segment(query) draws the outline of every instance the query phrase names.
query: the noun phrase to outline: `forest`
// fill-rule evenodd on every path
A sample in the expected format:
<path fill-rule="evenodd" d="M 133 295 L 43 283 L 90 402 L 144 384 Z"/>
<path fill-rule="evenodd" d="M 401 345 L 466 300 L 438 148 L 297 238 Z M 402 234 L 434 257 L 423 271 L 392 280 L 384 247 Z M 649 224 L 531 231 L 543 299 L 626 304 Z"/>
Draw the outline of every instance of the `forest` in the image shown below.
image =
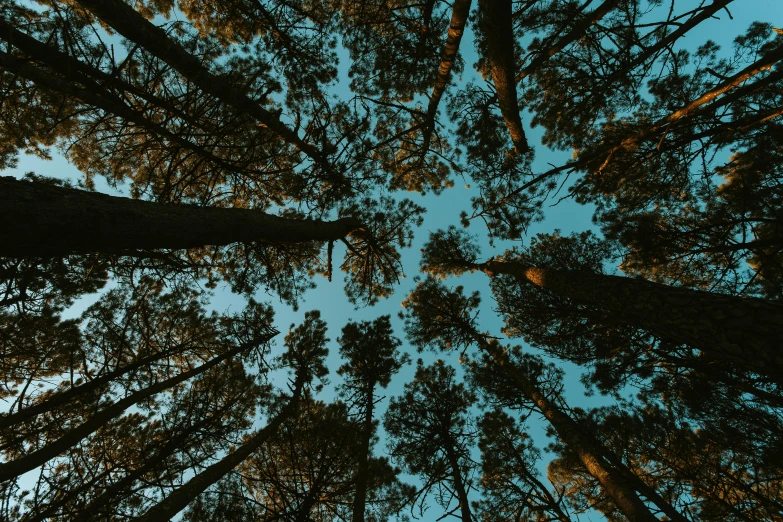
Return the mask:
<path fill-rule="evenodd" d="M 765 0 L 0 0 L 0 521 L 412 522 L 783 521 L 783 3 Z"/>

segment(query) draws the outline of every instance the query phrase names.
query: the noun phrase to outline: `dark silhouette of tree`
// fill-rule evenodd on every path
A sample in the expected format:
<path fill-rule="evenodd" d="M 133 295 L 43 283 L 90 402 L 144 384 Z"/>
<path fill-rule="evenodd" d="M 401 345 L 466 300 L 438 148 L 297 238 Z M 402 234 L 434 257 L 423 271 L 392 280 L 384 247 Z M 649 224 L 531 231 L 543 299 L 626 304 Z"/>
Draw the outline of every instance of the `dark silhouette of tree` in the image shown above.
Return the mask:
<path fill-rule="evenodd" d="M 393 334 L 389 316 L 382 316 L 372 322 L 366 321 L 358 323 L 350 322 L 342 329 L 342 335 L 339 339 L 341 356 L 348 361 L 337 370 L 345 380 L 341 387 L 340 393 L 348 404 L 352 405 L 360 425 L 358 463 L 356 474 L 356 489 L 354 495 L 352 511 L 352 521 L 363 522 L 367 508 L 368 486 L 372 482 L 369 468 L 373 444 L 376 438 L 375 406 L 379 399 L 376 395 L 376 386 L 384 388 L 388 386 L 393 375 L 405 364 L 409 362 L 409 357 L 400 353 L 398 349 L 402 344 Z"/>
<path fill-rule="evenodd" d="M 422 347 L 432 345 L 441 349 L 456 350 L 462 348 L 464 352 L 471 345 L 476 345 L 483 353 L 470 363 L 470 378 L 474 386 L 480 388 L 490 405 L 540 413 L 549 422 L 561 441 L 581 464 L 582 469 L 597 480 L 610 504 L 596 507 L 607 513 L 617 509 L 631 520 L 658 520 L 638 495 L 641 494 L 673 520 L 687 520 L 671 504 L 637 476 L 606 457 L 609 452 L 593 435 L 568 413 L 568 408 L 561 396 L 563 372 L 551 364 L 547 364 L 539 357 L 522 352 L 519 347 L 504 347 L 493 339 L 489 339 L 476 329 L 474 311 L 479 302 L 476 295 L 467 297 L 462 294 L 462 287 L 450 292 L 433 278 L 427 278 L 405 301 L 406 329 L 413 343 Z M 534 482 L 536 489 L 542 487 Z"/>
<path fill-rule="evenodd" d="M 55 149 L 84 175 L 73 183 L 29 174 L 26 180 L 0 179 L 0 400 L 0 520 L 207 520 L 382 521 L 439 504 L 445 517 L 473 520 L 567 520 L 601 512 L 607 520 L 773 520 L 781 517 L 783 338 L 782 160 L 783 32 L 766 22 L 752 23 L 723 50 L 711 41 L 692 45 L 695 29 L 710 31 L 714 18 L 731 17 L 732 0 L 663 3 L 658 0 L 235 0 L 195 1 L 49 0 L 35 4 L 7 0 L 0 16 L 0 168 L 16 167 L 21 152 L 47 160 Z M 530 347 L 506 346 L 479 326 L 480 297 L 426 278 L 404 302 L 403 317 L 412 346 L 448 351 L 450 360 L 418 365 L 416 375 L 385 412 L 380 392 L 409 358 L 385 317 L 346 325 L 340 338 L 342 386 L 326 389 L 326 325 L 314 311 L 288 333 L 281 357 L 270 357 L 272 309 L 252 299 L 264 288 L 295 308 L 318 274 L 332 279 L 336 242 L 350 302 L 368 305 L 393 294 L 402 274 L 402 248 L 411 246 L 426 209 L 399 192 L 444 193 L 460 177 L 472 192 L 471 209 L 459 209 L 462 226 L 484 224 L 490 245 L 503 240 L 504 253 L 482 261 L 472 239 L 454 226 L 434 233 L 423 251 L 423 269 L 439 277 L 486 273 L 506 335 L 523 339 Z M 524 235 L 561 200 L 594 208 L 592 233 Z M 581 410 L 564 387 L 564 370 L 578 364 L 588 393 L 602 393 L 605 406 Z M 223 283 L 248 300 L 240 313 L 209 313 L 210 291 Z M 569 154 L 539 171 L 535 135 L 551 151 Z M 97 302 L 76 318 L 68 307 L 98 290 Z M 130 197 L 94 193 L 99 177 Z M 549 447 L 532 438 L 539 417 L 546 421 Z M 470 76 L 463 62 L 472 43 L 478 59 Z M 416 487 L 401 483 L 396 465 L 419 479 Z M 554 455 L 543 477 L 541 457 Z M 386 435 L 386 453 L 374 447 Z"/>
<path fill-rule="evenodd" d="M 572 265 L 563 267 L 537 263 L 546 257 L 507 251 L 503 258 L 494 258 L 482 263 L 477 262 L 477 250 L 464 232 L 452 228 L 433 234 L 425 250 L 422 265 L 425 270 L 436 275 L 478 270 L 495 279 L 503 280 L 505 285 L 521 286 L 550 294 L 587 308 L 586 316 L 605 314 L 608 322 L 642 329 L 659 338 L 677 344 L 686 344 L 699 349 L 712 360 L 723 361 L 781 382 L 780 362 L 777 354 L 782 342 L 777 334 L 783 327 L 783 307 L 778 303 L 760 299 L 746 298 L 669 286 L 639 279 L 603 274 L 600 266 L 590 259 L 580 266 L 578 258 Z"/>
<path fill-rule="evenodd" d="M 390 439 L 389 450 L 391 457 L 402 464 L 405 471 L 422 477 L 423 485 L 417 496 L 420 502 L 433 493 L 439 504 L 465 522 L 474 520 L 468 496 L 473 487 L 471 473 L 474 466 L 470 458 L 470 446 L 474 431 L 470 422 L 468 410 L 475 401 L 475 397 L 463 384 L 456 382 L 456 371 L 441 360 L 430 366 L 424 366 L 420 359 L 413 381 L 405 385 L 403 395 L 392 399 L 384 418 L 384 426 Z M 453 500 L 457 503 L 456 507 L 451 507 Z"/>

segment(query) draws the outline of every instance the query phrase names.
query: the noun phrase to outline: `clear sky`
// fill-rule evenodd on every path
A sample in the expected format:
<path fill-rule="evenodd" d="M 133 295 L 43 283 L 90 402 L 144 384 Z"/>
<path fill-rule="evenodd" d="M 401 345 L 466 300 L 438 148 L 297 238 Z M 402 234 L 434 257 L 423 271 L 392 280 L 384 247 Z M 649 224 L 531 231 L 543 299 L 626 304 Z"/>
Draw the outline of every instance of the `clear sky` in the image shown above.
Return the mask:
<path fill-rule="evenodd" d="M 430 232 L 459 222 L 459 211 L 470 209 L 470 197 L 475 194 L 475 189 L 465 187 L 465 182 L 458 178 L 453 189 L 444 191 L 440 196 L 429 195 L 401 194 L 428 209 L 423 226 L 418 230 L 413 247 L 403 253 L 402 261 L 405 277 L 393 296 L 372 307 L 356 309 L 347 301 L 342 288 L 342 275 L 337 271 L 342 255 L 342 244 L 335 244 L 334 261 L 335 269 L 334 280 L 330 283 L 323 279 L 317 280 L 318 288 L 304 295 L 298 313 L 282 304 L 273 296 L 265 296 L 261 288 L 256 296 L 257 300 L 273 302 L 276 312 L 275 326 L 283 333 L 277 338 L 277 347 L 281 346 L 283 336 L 291 323 L 300 323 L 306 310 L 318 309 L 329 326 L 330 348 L 329 367 L 334 373 L 340 363 L 336 342 L 342 327 L 348 320 L 370 320 L 384 314 L 390 314 L 397 336 L 404 339 L 401 321 L 397 317 L 402 300 L 414 286 L 413 278 L 418 274 L 419 250 Z M 707 39 L 712 39 L 728 49 L 733 37 L 743 32 L 753 20 L 766 21 L 783 28 L 783 0 L 742 0 L 734 3 L 732 10 L 733 21 L 722 11 L 719 20 L 712 20 L 702 25 L 677 44 L 691 51 Z M 546 208 L 546 220 L 533 225 L 522 242 L 527 245 L 530 235 L 540 232 L 551 232 L 558 227 L 565 234 L 592 229 L 592 209 L 567 202 Z M 502 320 L 496 315 L 486 275 L 474 273 L 446 282 L 452 285 L 464 285 L 467 291 L 480 290 L 483 303 L 479 318 L 483 328 L 495 335 L 500 335 Z M 2 174 L 20 176 L 29 171 L 48 176 L 59 177 L 79 181 L 82 175 L 53 150 L 52 162 L 26 156 L 21 157 L 18 167 Z M 530 141 L 537 145 L 533 172 L 541 172 L 551 164 L 560 165 L 569 159 L 569 153 L 550 151 L 541 146 L 539 129 L 529 129 L 530 118 L 522 116 Z M 580 370 L 568 364 L 566 398 L 571 406 L 591 407 L 601 404 L 604 400 L 599 397 L 586 397 L 579 381 Z M 211 302 L 214 309 L 239 311 L 243 305 L 243 300 L 220 288 Z M 471 78 L 474 55 L 472 34 L 468 31 L 462 41 L 462 49 L 467 61 L 462 82 Z M 400 393 L 403 384 L 412 378 L 412 367 L 401 371 L 386 393 L 391 396 Z M 534 418 L 531 432 L 540 449 L 550 442 L 543 438 L 543 427 Z M 335 87 L 337 94 L 346 95 L 347 77 L 345 73 L 347 65 L 344 59 L 340 84 Z M 483 240 L 483 257 L 499 253 L 510 245 L 499 243 L 493 250 Z M 98 296 L 82 299 L 70 313 L 76 315 Z M 470 230 L 480 238 L 486 238 L 482 223 L 476 223 Z M 96 179 L 97 189 L 102 192 L 115 193 L 107 185 Z M 677 11 L 684 10 L 691 2 L 677 1 Z M 431 360 L 437 356 L 425 354 L 424 359 Z M 334 384 L 339 380 L 333 372 L 331 377 Z M 449 362 L 458 366 L 455 355 Z M 412 353 L 414 360 L 420 355 Z"/>

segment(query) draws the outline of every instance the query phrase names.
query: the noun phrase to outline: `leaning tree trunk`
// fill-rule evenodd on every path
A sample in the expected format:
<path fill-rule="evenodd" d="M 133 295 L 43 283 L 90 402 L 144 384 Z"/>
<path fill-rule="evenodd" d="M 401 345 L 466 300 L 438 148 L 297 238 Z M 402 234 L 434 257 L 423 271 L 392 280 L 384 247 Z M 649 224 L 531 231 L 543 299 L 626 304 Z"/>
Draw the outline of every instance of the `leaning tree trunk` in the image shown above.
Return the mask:
<path fill-rule="evenodd" d="M 586 471 L 600 483 L 605 493 L 630 521 L 658 522 L 658 520 L 650 511 L 637 494 L 629 478 L 610 464 L 603 456 L 606 451 L 588 432 L 551 400 L 529 379 L 519 372 L 514 372 L 513 378 L 520 391 L 548 421 L 568 448 L 576 454 Z M 500 367 L 514 371 L 513 365 L 509 363 L 508 356 L 495 345 L 490 344 L 476 331 L 471 329 L 470 333 L 477 345 Z M 680 515 L 672 520 L 684 520 L 682 516 L 669 505 L 663 511 Z M 644 483 L 637 477 L 638 482 Z"/>
<path fill-rule="evenodd" d="M 475 267 L 492 276 L 499 274 L 509 275 L 524 283 L 532 284 L 583 305 L 602 309 L 612 314 L 616 320 L 645 330 L 659 338 L 680 344 L 687 344 L 702 351 L 707 357 L 783 381 L 783 304 L 755 298 L 747 298 L 670 286 L 645 280 L 590 272 L 564 271 L 528 266 L 519 262 L 493 260 Z"/>
<path fill-rule="evenodd" d="M 214 367 L 222 362 L 251 348 L 261 342 L 268 340 L 266 337 L 263 341 L 244 343 L 223 353 L 207 362 L 195 368 L 131 394 L 108 407 L 98 412 L 83 423 L 67 432 L 60 438 L 22 457 L 0 465 L 0 483 L 17 477 L 40 466 L 68 450 L 115 418 L 123 414 L 126 409 L 144 400 L 198 375 Z"/>
<path fill-rule="evenodd" d="M 357 470 L 356 487 L 355 495 L 353 505 L 353 522 L 364 522 L 365 518 L 367 485 L 368 481 L 368 464 L 370 448 L 370 444 L 373 434 L 374 382 L 370 382 L 368 386 L 368 391 L 366 395 L 365 414 L 363 425 L 361 448 Z"/>
<path fill-rule="evenodd" d="M 362 227 L 356 218 L 343 218 L 331 222 L 282 218 L 251 209 L 198 207 L 162 204 L 55 186 L 44 183 L 20 181 L 10 177 L 0 177 L 0 220 L 4 225 L 0 230 L 0 256 L 15 257 L 52 257 L 80 253 L 100 252 L 132 255 L 135 250 L 158 249 L 180 249 L 211 245 L 224 245 L 236 242 L 257 241 L 272 243 L 289 243 L 338 240 Z"/>
<path fill-rule="evenodd" d="M 217 482 L 254 453 L 277 431 L 284 421 L 293 415 L 298 407 L 300 396 L 305 383 L 304 375 L 298 375 L 295 383 L 292 397 L 276 416 L 263 428 L 250 437 L 242 446 L 216 463 L 208 467 L 185 484 L 177 489 L 155 506 L 147 511 L 138 522 L 157 522 L 163 520 L 169 520 L 173 517 L 213 484 Z"/>
<path fill-rule="evenodd" d="M 455 442 L 446 429 L 446 433 L 442 435 L 444 448 L 446 452 L 449 465 L 451 469 L 451 475 L 454 482 L 454 488 L 460 508 L 460 517 L 462 522 L 472 522 L 473 518 L 470 510 L 470 506 L 464 480 L 462 475 L 462 471 L 459 465 L 459 460 L 455 448 Z"/>
<path fill-rule="evenodd" d="M 146 19 L 132 7 L 121 0 L 78 0 L 78 2 L 121 35 L 143 47 L 150 53 L 176 69 L 181 75 L 207 93 L 232 106 L 240 112 L 256 119 L 260 124 L 300 150 L 308 156 L 326 172 L 331 173 L 333 169 L 326 160 L 323 153 L 311 144 L 303 141 L 297 133 L 283 124 L 274 113 L 264 108 L 240 90 L 213 73 L 196 57 L 185 50 L 181 45 L 170 38 L 162 28 L 158 27 Z"/>
<path fill-rule="evenodd" d="M 183 345 L 179 345 L 174 348 L 145 357 L 140 358 L 133 362 L 102 374 L 84 384 L 55 393 L 45 400 L 13 413 L 0 417 L 0 430 L 13 426 L 23 421 L 50 411 L 76 400 L 84 402 L 83 395 L 92 396 L 105 385 L 126 374 L 158 360 L 184 352 L 187 348 Z"/>

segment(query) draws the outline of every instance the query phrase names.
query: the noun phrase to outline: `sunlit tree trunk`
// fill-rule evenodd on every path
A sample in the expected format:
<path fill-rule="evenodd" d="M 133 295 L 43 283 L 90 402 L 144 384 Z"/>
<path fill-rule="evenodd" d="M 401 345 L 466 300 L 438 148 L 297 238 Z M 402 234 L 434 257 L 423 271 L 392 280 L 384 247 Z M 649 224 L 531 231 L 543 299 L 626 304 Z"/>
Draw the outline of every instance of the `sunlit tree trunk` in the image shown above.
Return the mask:
<path fill-rule="evenodd" d="M 44 257 L 93 252 L 120 253 L 131 255 L 134 250 L 155 249 L 180 249 L 245 241 L 259 241 L 271 243 L 289 243 L 339 240 L 362 226 L 356 218 L 345 218 L 330 222 L 311 220 L 287 219 L 251 209 L 217 208 L 167 205 L 54 186 L 43 183 L 20 181 L 4 176 L 0 181 L 0 219 L 5 225 L 0 231 L 0 256 L 17 257 Z"/>

